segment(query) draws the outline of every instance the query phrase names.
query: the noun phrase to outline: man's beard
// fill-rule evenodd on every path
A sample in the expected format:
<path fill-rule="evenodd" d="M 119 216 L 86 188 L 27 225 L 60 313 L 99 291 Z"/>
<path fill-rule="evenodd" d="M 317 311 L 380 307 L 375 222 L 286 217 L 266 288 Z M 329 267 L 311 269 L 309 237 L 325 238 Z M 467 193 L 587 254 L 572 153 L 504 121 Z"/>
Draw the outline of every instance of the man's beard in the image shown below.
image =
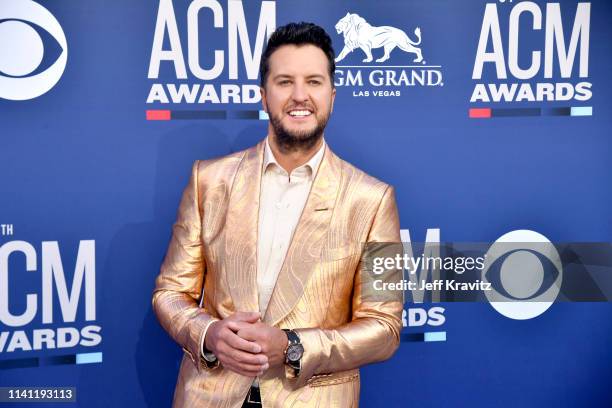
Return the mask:
<path fill-rule="evenodd" d="M 307 151 L 313 148 L 321 138 L 323 134 L 323 131 L 327 124 L 329 118 L 329 114 L 317 121 L 317 125 L 312 130 L 298 131 L 291 131 L 283 126 L 279 117 L 270 115 L 270 122 L 276 136 L 276 141 L 281 151 L 286 152 Z"/>

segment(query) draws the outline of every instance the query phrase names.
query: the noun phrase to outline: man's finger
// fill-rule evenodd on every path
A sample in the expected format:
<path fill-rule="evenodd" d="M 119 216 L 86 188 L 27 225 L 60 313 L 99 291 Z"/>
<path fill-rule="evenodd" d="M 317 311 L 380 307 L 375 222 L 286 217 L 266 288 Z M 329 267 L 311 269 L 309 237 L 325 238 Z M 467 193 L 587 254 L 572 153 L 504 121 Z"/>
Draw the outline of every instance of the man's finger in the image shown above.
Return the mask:
<path fill-rule="evenodd" d="M 247 327 L 242 327 L 236 334 L 243 339 L 247 340 L 248 341 L 256 341 L 258 338 L 258 330 L 255 328 L 251 326 L 245 326 Z"/>
<path fill-rule="evenodd" d="M 225 363 L 221 363 L 223 367 L 241 375 L 249 377 L 256 377 L 266 371 L 259 368 L 248 369 L 244 369 L 238 364 L 234 362 L 227 362 Z"/>
<path fill-rule="evenodd" d="M 255 371 L 265 369 L 269 366 L 269 364 L 266 356 L 262 354 L 258 355 L 251 354 L 238 351 L 234 349 L 230 349 L 226 352 L 222 353 L 217 356 L 222 363 L 227 364 L 231 364 L 235 366 L 243 366 Z"/>
<path fill-rule="evenodd" d="M 228 345 L 236 349 L 250 353 L 256 354 L 261 352 L 262 350 L 261 346 L 255 342 L 246 340 L 233 333 L 229 334 L 231 335 L 227 335 L 226 341 Z"/>
<path fill-rule="evenodd" d="M 232 367 L 236 369 L 237 370 L 249 372 L 254 374 L 258 374 L 259 373 L 264 372 L 269 368 L 269 364 L 261 365 L 256 365 L 240 363 L 233 361 L 231 363 Z"/>
<path fill-rule="evenodd" d="M 224 355 L 225 359 L 221 359 L 221 364 L 225 367 L 233 371 L 243 375 L 252 376 L 257 376 L 263 373 L 269 368 L 269 364 L 259 365 L 254 365 L 250 364 L 240 363 Z"/>
<path fill-rule="evenodd" d="M 231 359 L 232 359 L 239 363 L 244 364 L 258 365 L 262 366 L 268 363 L 268 358 L 263 354 L 253 354 L 245 352 L 235 349 L 234 349 L 228 353 Z"/>
<path fill-rule="evenodd" d="M 234 321 L 230 320 L 227 322 L 227 326 L 232 332 L 237 332 L 250 326 L 254 324 L 243 321 Z"/>
<path fill-rule="evenodd" d="M 244 312 L 238 311 L 231 316 L 231 320 L 243 321 L 251 323 L 255 323 L 257 321 L 261 318 L 261 314 L 258 312 Z"/>

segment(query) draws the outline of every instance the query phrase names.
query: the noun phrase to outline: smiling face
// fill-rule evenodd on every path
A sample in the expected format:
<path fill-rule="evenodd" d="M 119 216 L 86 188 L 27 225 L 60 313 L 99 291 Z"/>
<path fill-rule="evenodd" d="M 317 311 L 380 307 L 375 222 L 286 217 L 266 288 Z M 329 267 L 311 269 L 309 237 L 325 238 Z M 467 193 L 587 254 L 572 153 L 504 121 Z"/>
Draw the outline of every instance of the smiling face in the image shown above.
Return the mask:
<path fill-rule="evenodd" d="M 332 110 L 335 96 L 335 90 L 332 85 L 327 57 L 321 49 L 311 44 L 303 45 L 283 45 L 273 52 L 269 59 L 269 72 L 264 86 L 261 90 L 264 109 L 270 117 L 269 131 L 278 143 L 279 147 L 288 151 L 307 150 L 316 145 L 322 135 Z"/>

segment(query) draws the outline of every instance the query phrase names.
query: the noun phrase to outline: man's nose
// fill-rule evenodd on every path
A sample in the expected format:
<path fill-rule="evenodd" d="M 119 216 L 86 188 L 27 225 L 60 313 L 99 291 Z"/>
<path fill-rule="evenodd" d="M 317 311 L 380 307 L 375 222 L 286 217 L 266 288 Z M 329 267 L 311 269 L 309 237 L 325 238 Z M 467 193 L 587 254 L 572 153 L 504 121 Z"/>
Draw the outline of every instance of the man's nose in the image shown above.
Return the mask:
<path fill-rule="evenodd" d="M 296 81 L 293 87 L 292 98 L 294 100 L 297 102 L 303 102 L 307 100 L 308 99 L 308 95 L 306 87 L 304 83 Z"/>

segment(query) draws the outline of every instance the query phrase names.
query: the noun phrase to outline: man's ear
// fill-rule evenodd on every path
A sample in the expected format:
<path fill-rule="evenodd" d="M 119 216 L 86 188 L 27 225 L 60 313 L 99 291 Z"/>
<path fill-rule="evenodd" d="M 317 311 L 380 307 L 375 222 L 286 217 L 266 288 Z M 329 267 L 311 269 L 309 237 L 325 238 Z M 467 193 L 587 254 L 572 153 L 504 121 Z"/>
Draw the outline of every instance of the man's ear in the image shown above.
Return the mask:
<path fill-rule="evenodd" d="M 332 91 L 331 106 L 330 111 L 330 115 L 333 111 L 334 104 L 336 93 L 336 88 L 334 87 L 333 86 Z"/>
<path fill-rule="evenodd" d="M 260 92 L 262 104 L 263 110 L 267 113 L 268 113 L 266 97 L 265 90 L 264 88 L 260 86 Z"/>

